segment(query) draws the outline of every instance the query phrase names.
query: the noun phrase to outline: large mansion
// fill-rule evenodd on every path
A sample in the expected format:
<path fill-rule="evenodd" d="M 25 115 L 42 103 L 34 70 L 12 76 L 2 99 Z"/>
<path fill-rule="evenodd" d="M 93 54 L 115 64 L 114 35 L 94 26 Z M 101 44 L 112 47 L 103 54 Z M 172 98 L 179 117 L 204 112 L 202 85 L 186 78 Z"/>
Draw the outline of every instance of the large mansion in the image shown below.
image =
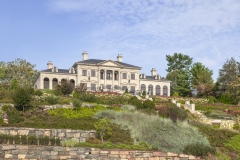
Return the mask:
<path fill-rule="evenodd" d="M 159 95 L 170 96 L 170 81 L 164 78 L 157 74 L 154 68 L 151 71 L 151 76 L 144 75 L 144 73 L 140 74 L 141 67 L 136 66 L 122 62 L 123 57 L 120 55 L 117 56 L 117 61 L 110 60 L 88 59 L 88 55 L 87 51 L 82 53 L 83 58 L 82 61 L 75 62 L 70 69 L 58 69 L 58 66 L 53 66 L 52 61 L 48 62 L 48 69 L 40 71 L 37 78 L 35 82 L 35 87 L 41 89 L 52 89 L 64 79 L 68 79 L 75 86 L 82 83 L 86 86 L 88 91 L 110 91 L 123 93 L 127 88 L 130 93 L 140 95 L 144 91 L 150 95 Z"/>

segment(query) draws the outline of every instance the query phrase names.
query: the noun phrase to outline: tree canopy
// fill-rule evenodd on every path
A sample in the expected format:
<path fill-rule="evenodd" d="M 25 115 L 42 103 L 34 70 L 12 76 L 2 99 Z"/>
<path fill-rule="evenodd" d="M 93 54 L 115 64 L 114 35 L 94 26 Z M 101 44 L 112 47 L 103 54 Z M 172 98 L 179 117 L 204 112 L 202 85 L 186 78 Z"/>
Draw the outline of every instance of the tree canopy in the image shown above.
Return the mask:
<path fill-rule="evenodd" d="M 37 70 L 34 69 L 35 65 L 34 65 L 29 62 L 28 62 L 25 60 L 18 58 L 11 62 L 8 62 L 6 65 L 5 73 L 6 73 L 3 79 L 2 79 L 3 81 L 9 83 L 7 84 L 11 84 L 13 80 L 17 80 L 19 85 L 22 86 L 33 86 L 33 84 L 36 78 L 37 74 Z"/>
<path fill-rule="evenodd" d="M 191 95 L 190 78 L 190 69 L 192 62 L 192 57 L 191 59 L 188 55 L 184 55 L 180 53 L 174 53 L 174 55 L 166 55 L 166 59 L 168 62 L 168 68 L 165 70 L 170 73 L 167 74 L 167 79 L 171 80 L 172 81 L 171 88 L 171 93 L 172 95 L 175 91 L 176 92 L 181 96 L 189 96 Z"/>

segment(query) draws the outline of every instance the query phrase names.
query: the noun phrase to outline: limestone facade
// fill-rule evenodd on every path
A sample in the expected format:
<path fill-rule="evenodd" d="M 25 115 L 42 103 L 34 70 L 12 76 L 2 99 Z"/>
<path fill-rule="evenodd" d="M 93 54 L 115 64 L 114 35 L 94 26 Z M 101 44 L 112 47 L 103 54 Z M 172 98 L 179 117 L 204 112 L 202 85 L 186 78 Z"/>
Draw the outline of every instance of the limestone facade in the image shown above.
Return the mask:
<path fill-rule="evenodd" d="M 122 62 L 123 58 L 121 54 L 117 56 L 117 61 L 110 60 L 88 59 L 88 55 L 87 51 L 82 53 L 83 58 L 82 61 L 75 62 L 70 69 L 58 69 L 58 67 L 53 65 L 51 61 L 47 63 L 48 69 L 40 71 L 37 78 L 35 82 L 35 87 L 39 89 L 53 89 L 56 85 L 61 83 L 62 80 L 67 79 L 75 86 L 82 83 L 84 84 L 87 90 L 92 91 L 110 91 L 123 93 L 127 88 L 130 93 L 140 95 L 144 91 L 150 95 L 159 95 L 170 96 L 170 81 L 164 78 L 157 74 L 155 69 L 153 68 L 151 72 L 151 76 L 147 76 L 144 74 L 140 74 L 141 67 L 136 66 Z"/>

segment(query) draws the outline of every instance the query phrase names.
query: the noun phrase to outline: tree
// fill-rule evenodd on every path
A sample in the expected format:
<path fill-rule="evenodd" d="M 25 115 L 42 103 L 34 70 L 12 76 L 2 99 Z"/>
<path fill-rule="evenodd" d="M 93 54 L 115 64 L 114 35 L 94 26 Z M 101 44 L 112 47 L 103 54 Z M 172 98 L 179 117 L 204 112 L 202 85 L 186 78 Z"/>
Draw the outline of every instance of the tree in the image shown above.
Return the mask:
<path fill-rule="evenodd" d="M 78 112 L 78 111 L 82 104 L 82 101 L 77 99 L 74 99 L 73 102 L 73 106 L 76 111 L 77 114 Z"/>
<path fill-rule="evenodd" d="M 6 75 L 4 78 L 4 80 L 8 82 L 10 84 L 14 78 L 15 79 L 18 80 L 19 85 L 22 86 L 32 86 L 35 80 L 37 75 L 37 71 L 35 70 L 34 69 L 35 65 L 34 65 L 29 62 L 28 62 L 25 60 L 19 58 L 14 61 L 10 62 L 7 63 L 6 71 Z"/>
<path fill-rule="evenodd" d="M 20 87 L 16 89 L 12 97 L 13 100 L 16 107 L 20 107 L 24 113 L 25 109 L 25 108 L 30 106 L 30 101 L 31 103 L 32 98 L 31 94 L 33 93 L 33 89 L 29 87 Z"/>
<path fill-rule="evenodd" d="M 94 126 L 96 130 L 96 131 L 100 138 L 103 144 L 103 140 L 104 136 L 109 135 L 113 134 L 112 133 L 111 123 L 110 123 L 109 119 L 105 118 L 104 118 L 100 120 L 94 124 Z"/>
<path fill-rule="evenodd" d="M 6 66 L 5 62 L 2 62 L 1 60 L 0 65 L 0 82 L 3 80 L 6 74 L 5 71 L 6 73 Z"/>
<path fill-rule="evenodd" d="M 213 86 L 213 81 L 212 77 L 213 73 L 212 70 L 210 70 L 201 63 L 199 62 L 193 64 L 190 71 L 191 73 L 191 85 L 192 87 L 197 89 L 198 93 L 198 96 L 207 96 L 211 95 Z"/>
<path fill-rule="evenodd" d="M 175 93 L 173 92 L 178 92 L 180 96 L 189 96 L 191 95 L 190 78 L 190 69 L 192 62 L 192 57 L 191 59 L 188 55 L 184 55 L 180 53 L 174 53 L 174 55 L 166 55 L 166 59 L 168 62 L 168 67 L 166 70 L 168 73 L 166 78 L 172 81 L 171 86 L 171 94 Z"/>
<path fill-rule="evenodd" d="M 62 81 L 60 87 L 60 89 L 62 93 L 62 94 L 67 95 L 71 94 L 73 92 L 74 88 L 73 84 L 69 81 L 70 80 L 65 79 L 63 80 Z"/>
<path fill-rule="evenodd" d="M 221 70 L 220 68 L 219 75 L 218 80 L 217 80 L 219 84 L 218 85 L 218 91 L 215 92 L 217 92 L 221 95 L 223 94 L 232 97 L 233 101 L 234 102 L 231 102 L 235 104 L 239 102 L 240 98 L 239 99 L 240 93 L 239 93 L 240 88 L 239 83 L 240 85 L 240 79 L 239 75 L 240 71 L 240 62 L 236 61 L 233 57 L 231 59 L 226 61 L 223 66 Z"/>

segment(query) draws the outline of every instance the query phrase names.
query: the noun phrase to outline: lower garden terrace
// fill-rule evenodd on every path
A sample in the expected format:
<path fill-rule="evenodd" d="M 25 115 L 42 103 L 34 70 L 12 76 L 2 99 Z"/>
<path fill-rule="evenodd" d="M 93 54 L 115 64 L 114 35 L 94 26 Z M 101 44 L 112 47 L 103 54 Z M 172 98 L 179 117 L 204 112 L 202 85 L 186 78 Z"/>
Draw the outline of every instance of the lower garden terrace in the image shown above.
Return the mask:
<path fill-rule="evenodd" d="M 209 159 L 214 158 L 231 159 L 236 160 L 240 158 L 240 142 L 239 127 L 240 119 L 238 116 L 239 110 L 239 106 L 212 103 L 210 99 L 149 96 L 134 96 L 130 94 L 107 93 L 97 92 L 75 92 L 70 96 L 64 96 L 52 90 L 36 90 L 31 93 L 31 99 L 28 105 L 25 106 L 25 110 L 15 102 L 8 94 L 0 100 L 1 116 L 2 116 L 0 132 L 0 157 L 12 159 L 30 159 L 35 156 L 38 159 L 95 159 L 99 158 L 112 159 L 163 159 L 167 158 L 174 159 Z M 225 121 L 227 116 L 233 124 L 224 126 L 219 123 L 211 123 L 215 120 Z M 195 110 L 187 109 L 186 104 L 195 104 Z M 22 154 L 23 150 L 31 152 L 33 154 Z"/>

